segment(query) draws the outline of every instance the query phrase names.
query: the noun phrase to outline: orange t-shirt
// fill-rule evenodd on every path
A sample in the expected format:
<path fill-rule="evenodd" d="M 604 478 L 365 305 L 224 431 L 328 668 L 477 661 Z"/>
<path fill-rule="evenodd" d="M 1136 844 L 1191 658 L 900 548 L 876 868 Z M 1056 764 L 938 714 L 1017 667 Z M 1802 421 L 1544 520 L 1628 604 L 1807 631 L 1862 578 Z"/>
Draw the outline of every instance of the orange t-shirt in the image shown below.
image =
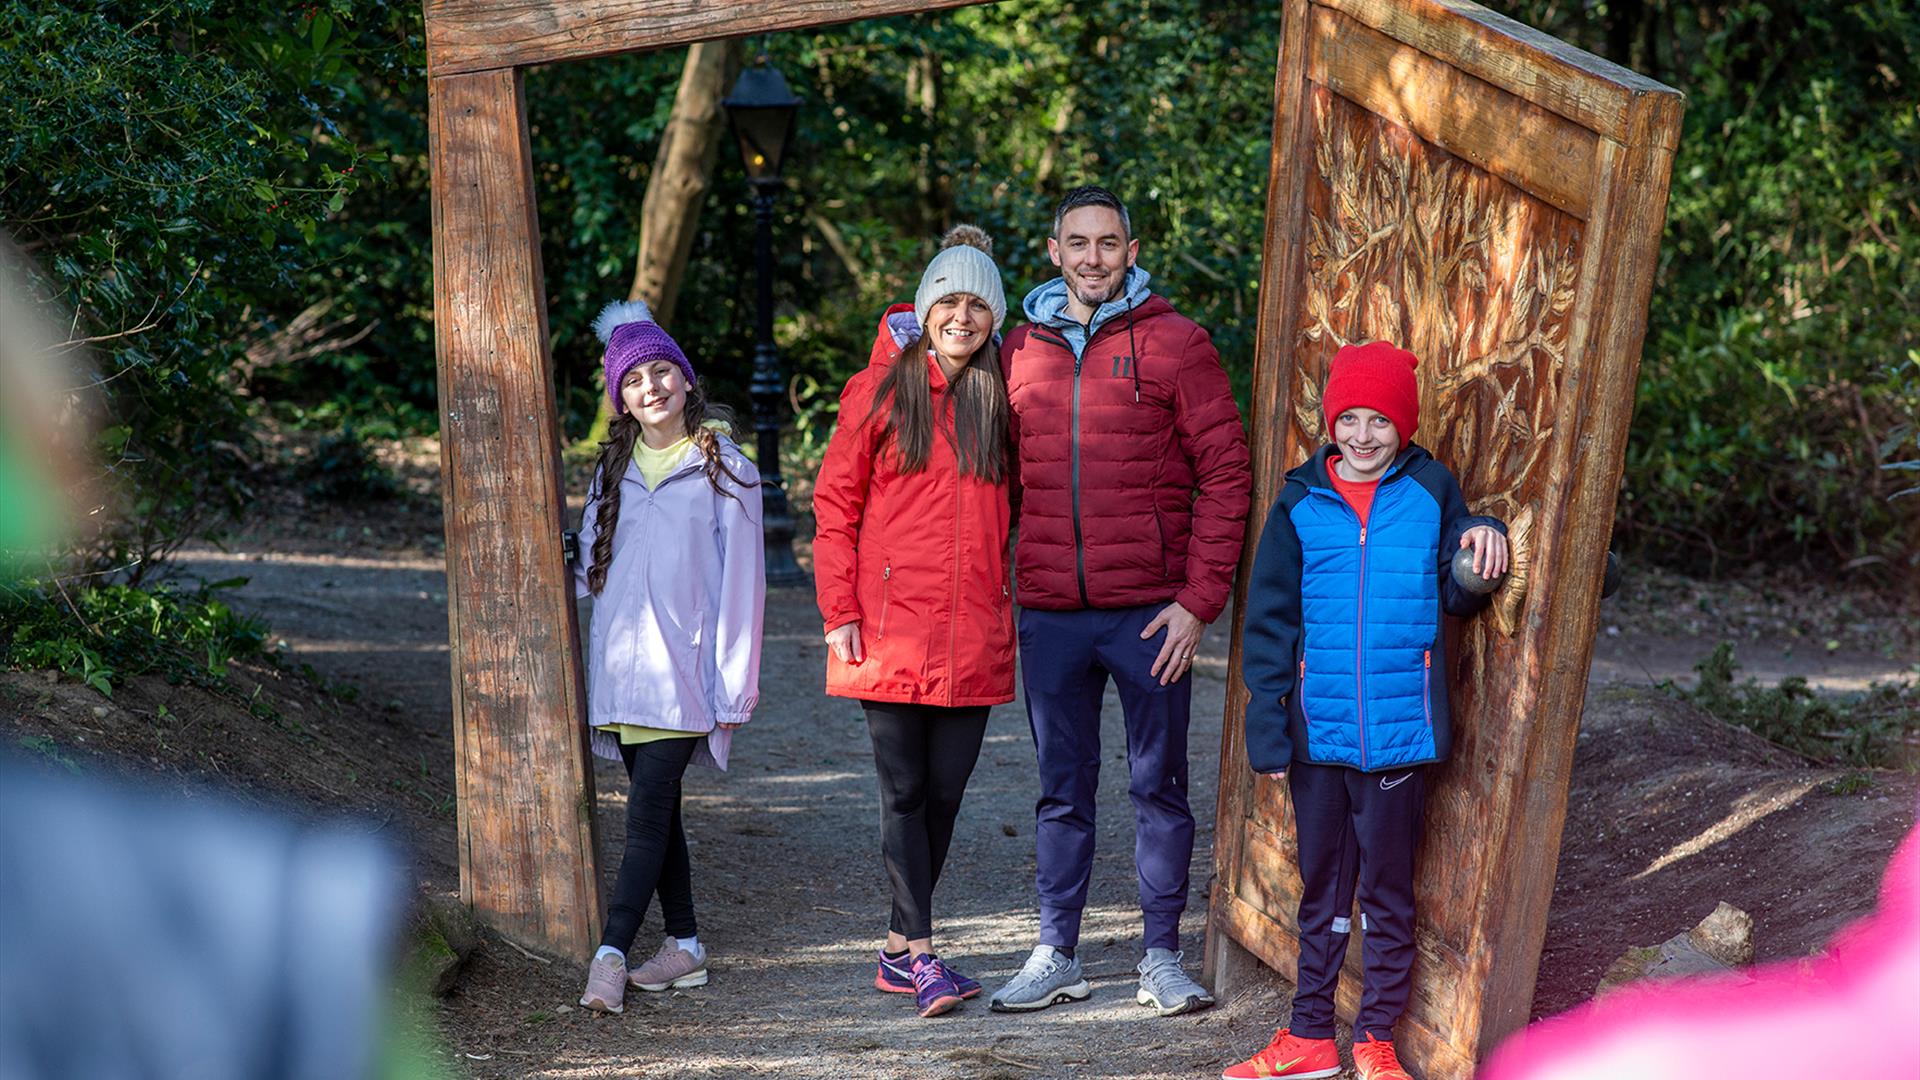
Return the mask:
<path fill-rule="evenodd" d="M 1331 455 L 1328 460 L 1328 476 L 1334 488 L 1354 510 L 1362 526 L 1367 524 L 1370 509 L 1378 483 L 1378 479 L 1362 482 L 1349 482 L 1340 477 L 1335 467 L 1340 459 L 1339 455 Z"/>

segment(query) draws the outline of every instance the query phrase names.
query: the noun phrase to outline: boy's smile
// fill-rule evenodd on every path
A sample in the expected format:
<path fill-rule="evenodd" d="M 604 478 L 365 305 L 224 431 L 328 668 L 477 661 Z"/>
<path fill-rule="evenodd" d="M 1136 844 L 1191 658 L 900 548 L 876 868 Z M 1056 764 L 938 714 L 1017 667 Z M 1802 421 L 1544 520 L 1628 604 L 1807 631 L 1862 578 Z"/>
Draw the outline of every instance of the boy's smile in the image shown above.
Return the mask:
<path fill-rule="evenodd" d="M 1380 480 L 1395 459 L 1401 444 L 1400 437 L 1393 423 L 1383 414 L 1371 409 L 1356 407 L 1342 412 L 1335 420 L 1333 432 L 1339 455 L 1333 466 L 1341 479 L 1355 484 Z"/>

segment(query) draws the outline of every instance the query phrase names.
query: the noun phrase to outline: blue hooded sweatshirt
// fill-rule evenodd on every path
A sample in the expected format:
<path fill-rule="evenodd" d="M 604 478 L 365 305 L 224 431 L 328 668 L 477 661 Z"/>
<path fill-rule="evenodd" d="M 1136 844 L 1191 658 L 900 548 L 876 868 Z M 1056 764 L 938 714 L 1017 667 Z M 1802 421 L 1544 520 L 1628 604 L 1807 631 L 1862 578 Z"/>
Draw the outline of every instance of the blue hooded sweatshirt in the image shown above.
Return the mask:
<path fill-rule="evenodd" d="M 1023 302 L 1023 311 L 1030 322 L 1055 330 L 1068 344 L 1076 359 L 1080 359 L 1092 335 L 1105 323 L 1140 305 L 1151 295 L 1150 274 L 1136 265 L 1128 270 L 1121 297 L 1102 303 L 1088 323 L 1081 323 L 1067 312 L 1068 292 L 1064 278 L 1056 277 L 1029 291 Z"/>

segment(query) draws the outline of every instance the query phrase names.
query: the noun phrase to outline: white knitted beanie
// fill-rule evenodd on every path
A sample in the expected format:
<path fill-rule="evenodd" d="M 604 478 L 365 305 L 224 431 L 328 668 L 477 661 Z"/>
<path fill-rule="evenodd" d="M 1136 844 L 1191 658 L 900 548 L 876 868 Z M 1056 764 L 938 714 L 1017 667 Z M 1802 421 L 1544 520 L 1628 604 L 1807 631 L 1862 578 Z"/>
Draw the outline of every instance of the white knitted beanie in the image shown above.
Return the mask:
<path fill-rule="evenodd" d="M 985 233 L 975 226 L 962 224 L 951 229 L 943 239 L 943 248 L 928 264 L 915 295 L 914 314 L 923 328 L 931 307 L 941 299 L 957 293 L 971 294 L 986 302 L 993 312 L 995 331 L 999 330 L 1004 322 L 1007 309 L 1000 273 L 991 256 L 991 242 Z"/>

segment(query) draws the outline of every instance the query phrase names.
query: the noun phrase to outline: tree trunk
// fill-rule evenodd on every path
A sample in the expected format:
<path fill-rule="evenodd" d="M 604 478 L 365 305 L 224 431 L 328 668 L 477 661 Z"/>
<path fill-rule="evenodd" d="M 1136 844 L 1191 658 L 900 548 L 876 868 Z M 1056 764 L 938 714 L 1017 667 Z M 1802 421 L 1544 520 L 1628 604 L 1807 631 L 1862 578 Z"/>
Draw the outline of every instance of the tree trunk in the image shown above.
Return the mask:
<path fill-rule="evenodd" d="M 670 117 L 659 146 L 644 199 L 635 273 L 627 299 L 645 299 L 662 327 L 670 327 L 699 218 L 721 144 L 727 139 L 727 124 L 721 104 L 742 66 L 743 40 L 736 38 L 698 43 L 689 47 Z M 610 418 L 610 400 L 603 395 L 589 442 L 603 438 Z"/>
<path fill-rule="evenodd" d="M 743 52 L 741 38 L 698 43 L 689 48 L 669 122 L 661 141 L 645 197 L 636 271 L 628 299 L 646 299 L 663 327 L 670 324 L 698 223 L 698 217 L 727 128 L 721 102 L 741 68 Z"/>

